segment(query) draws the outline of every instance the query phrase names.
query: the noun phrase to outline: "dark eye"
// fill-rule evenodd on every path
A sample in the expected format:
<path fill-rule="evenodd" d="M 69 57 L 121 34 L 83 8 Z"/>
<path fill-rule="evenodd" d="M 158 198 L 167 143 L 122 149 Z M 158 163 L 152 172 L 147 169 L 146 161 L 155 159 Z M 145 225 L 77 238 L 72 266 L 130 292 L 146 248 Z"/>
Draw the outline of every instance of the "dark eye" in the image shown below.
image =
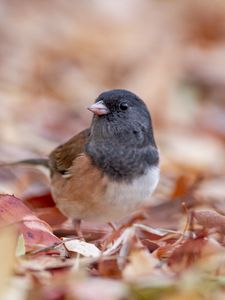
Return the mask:
<path fill-rule="evenodd" d="M 128 109 L 128 104 L 125 102 L 121 103 L 119 106 L 120 110 L 124 111 Z"/>

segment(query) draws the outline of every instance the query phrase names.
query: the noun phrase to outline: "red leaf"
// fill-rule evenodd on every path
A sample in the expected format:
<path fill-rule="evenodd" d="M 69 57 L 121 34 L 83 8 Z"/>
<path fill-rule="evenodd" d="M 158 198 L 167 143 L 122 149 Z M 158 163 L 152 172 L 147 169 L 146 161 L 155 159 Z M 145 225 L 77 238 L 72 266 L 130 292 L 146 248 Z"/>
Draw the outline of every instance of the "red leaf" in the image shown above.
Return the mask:
<path fill-rule="evenodd" d="M 38 217 L 42 220 L 43 220 L 49 224 L 54 230 L 55 226 L 57 228 L 59 228 L 61 224 L 67 220 L 67 218 L 56 208 L 58 207 L 50 207 L 48 208 L 44 208 L 37 211 L 35 211 Z M 75 230 L 73 227 L 73 231 Z"/>
<path fill-rule="evenodd" d="M 55 205 L 55 204 L 50 193 L 48 193 L 38 196 L 28 197 L 30 198 L 25 199 L 25 201 L 28 207 L 32 208 L 30 209 L 41 208 L 54 207 Z"/>
<path fill-rule="evenodd" d="M 28 207 L 19 199 L 13 196 L 9 195 L 0 195 L 0 227 L 11 225 L 11 224 L 18 223 L 18 227 L 19 231 L 23 234 L 25 240 L 26 252 L 37 248 L 38 245 L 45 246 L 50 246 L 55 243 L 59 243 L 62 241 L 56 237 L 52 232 L 51 227 L 45 222 L 36 217 Z"/>

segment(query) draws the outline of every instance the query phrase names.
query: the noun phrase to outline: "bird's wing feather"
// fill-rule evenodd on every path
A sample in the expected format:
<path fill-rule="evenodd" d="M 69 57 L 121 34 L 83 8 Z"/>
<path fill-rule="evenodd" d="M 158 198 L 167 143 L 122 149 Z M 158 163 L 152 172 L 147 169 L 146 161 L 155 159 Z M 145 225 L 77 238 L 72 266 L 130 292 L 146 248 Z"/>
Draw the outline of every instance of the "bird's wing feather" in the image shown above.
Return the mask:
<path fill-rule="evenodd" d="M 74 161 L 84 150 L 84 148 L 90 134 L 90 129 L 86 129 L 73 137 L 70 140 L 63 144 L 59 146 L 50 154 L 49 159 L 49 165 L 52 173 L 54 172 L 58 172 L 62 174 L 66 175 L 68 171 L 74 162 Z"/>

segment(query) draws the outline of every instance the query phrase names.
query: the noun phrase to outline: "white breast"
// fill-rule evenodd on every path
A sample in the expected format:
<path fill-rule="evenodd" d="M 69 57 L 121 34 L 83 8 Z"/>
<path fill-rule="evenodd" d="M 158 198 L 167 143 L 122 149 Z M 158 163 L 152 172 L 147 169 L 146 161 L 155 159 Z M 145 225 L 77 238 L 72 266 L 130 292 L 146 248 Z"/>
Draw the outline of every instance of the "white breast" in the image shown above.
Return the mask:
<path fill-rule="evenodd" d="M 134 180 L 130 183 L 121 183 L 115 182 L 110 184 L 107 189 L 106 194 L 104 201 L 105 205 L 104 207 L 104 211 L 99 214 L 100 221 L 112 221 L 120 219 L 128 215 L 136 210 L 141 206 L 145 204 L 156 187 L 158 183 L 159 179 L 159 167 L 151 167 L 145 174 Z M 110 212 L 109 214 L 106 212 Z"/>

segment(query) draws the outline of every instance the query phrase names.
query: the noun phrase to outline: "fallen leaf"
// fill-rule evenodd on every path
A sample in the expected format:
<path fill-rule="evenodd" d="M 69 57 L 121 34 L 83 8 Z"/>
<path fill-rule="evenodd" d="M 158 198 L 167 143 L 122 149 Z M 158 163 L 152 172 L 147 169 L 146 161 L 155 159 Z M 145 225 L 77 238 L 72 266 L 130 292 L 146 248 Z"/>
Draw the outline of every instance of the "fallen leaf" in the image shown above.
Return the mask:
<path fill-rule="evenodd" d="M 16 224 L 18 226 L 19 230 L 23 235 L 25 242 L 26 251 L 30 251 L 39 247 L 48 246 L 61 243 L 61 240 L 56 237 L 52 232 L 51 227 L 45 222 L 37 218 L 32 212 L 22 201 L 15 197 L 10 195 L 0 195 L 0 227 L 4 228 L 4 227 L 12 224 Z"/>
<path fill-rule="evenodd" d="M 64 243 L 64 244 L 67 250 L 69 251 L 78 253 L 86 257 L 94 257 L 92 258 L 98 257 L 101 255 L 101 251 L 93 244 L 85 242 L 86 241 L 76 240 L 71 240 Z"/>
<path fill-rule="evenodd" d="M 99 260 L 98 267 L 98 272 L 97 274 L 102 277 L 111 278 L 121 278 L 121 271 L 118 265 L 117 259 L 112 257 L 113 258 L 103 258 Z"/>
<path fill-rule="evenodd" d="M 45 255 L 40 255 L 42 256 L 30 257 L 26 257 L 22 259 L 21 260 L 20 266 L 22 270 L 36 271 L 38 272 L 46 270 L 51 271 L 49 270 L 68 268 L 72 267 L 74 263 L 72 259 L 65 259 L 61 257 L 57 256 Z"/>
<path fill-rule="evenodd" d="M 39 208 L 50 207 L 54 207 L 55 205 L 55 204 L 50 193 L 45 193 L 47 194 L 39 195 L 38 195 L 31 197 L 25 199 L 26 205 L 32 209 Z"/>
<path fill-rule="evenodd" d="M 187 238 L 186 240 L 180 241 L 182 242 L 172 249 L 171 254 L 168 259 L 167 263 L 170 268 L 175 272 L 180 272 L 191 266 L 195 263 L 200 259 L 203 247 L 207 244 L 207 240 L 205 240 L 204 236 L 199 236 L 195 238 Z"/>
<path fill-rule="evenodd" d="M 132 251 L 129 257 L 129 262 L 126 266 L 123 271 L 123 277 L 127 280 L 131 280 L 140 279 L 140 277 L 149 275 L 155 272 L 156 272 L 156 267 L 159 262 L 159 260 L 158 260 L 146 250 L 145 249 L 137 250 Z"/>
<path fill-rule="evenodd" d="M 225 232 L 225 216 L 224 216 L 220 214 L 215 211 L 211 210 L 207 210 L 203 211 L 193 211 L 193 215 L 199 224 L 206 228 L 216 228 L 222 231 L 223 232 Z"/>

